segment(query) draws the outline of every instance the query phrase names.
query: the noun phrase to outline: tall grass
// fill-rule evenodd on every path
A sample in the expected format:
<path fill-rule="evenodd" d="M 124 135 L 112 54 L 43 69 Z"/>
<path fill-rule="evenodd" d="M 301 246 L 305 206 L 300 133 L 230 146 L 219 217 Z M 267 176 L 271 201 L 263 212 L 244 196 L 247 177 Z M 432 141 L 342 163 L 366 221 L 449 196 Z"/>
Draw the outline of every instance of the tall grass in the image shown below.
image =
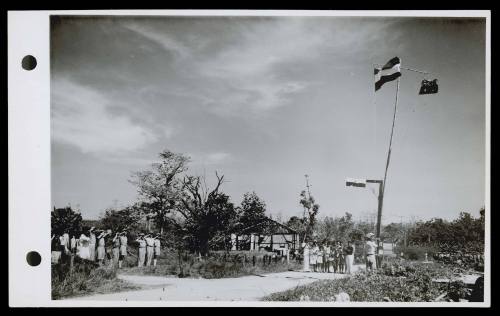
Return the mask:
<path fill-rule="evenodd" d="M 179 257 L 178 253 L 172 251 L 168 251 L 163 253 L 159 259 L 156 267 L 151 266 L 147 267 L 137 267 L 136 258 L 131 258 L 126 267 L 120 273 L 128 274 L 157 275 L 212 279 L 217 278 L 227 278 L 258 274 L 288 271 L 300 269 L 301 265 L 295 261 L 288 263 L 279 261 L 279 262 L 264 263 L 263 256 L 268 253 L 260 252 L 251 253 L 242 251 L 236 252 L 214 252 L 200 259 L 196 256 L 188 253 L 184 253 Z M 255 254 L 255 264 L 253 259 Z"/>
<path fill-rule="evenodd" d="M 431 260 L 434 255 L 434 254 L 438 252 L 438 248 L 431 246 L 422 246 L 418 245 L 420 246 L 406 246 L 408 247 L 401 246 L 395 247 L 395 253 L 399 255 L 401 252 L 403 253 L 405 258 L 411 260 L 423 260 L 425 259 L 425 255 L 427 252 L 427 258 Z"/>
<path fill-rule="evenodd" d="M 128 290 L 138 289 L 138 287 L 127 282 L 116 278 L 116 268 L 108 266 L 99 267 L 96 263 L 83 261 L 75 261 L 72 272 L 68 263 L 57 264 L 52 266 L 52 278 L 51 282 L 52 288 L 52 299 L 56 300 L 61 298 L 100 293 L 110 293 Z"/>

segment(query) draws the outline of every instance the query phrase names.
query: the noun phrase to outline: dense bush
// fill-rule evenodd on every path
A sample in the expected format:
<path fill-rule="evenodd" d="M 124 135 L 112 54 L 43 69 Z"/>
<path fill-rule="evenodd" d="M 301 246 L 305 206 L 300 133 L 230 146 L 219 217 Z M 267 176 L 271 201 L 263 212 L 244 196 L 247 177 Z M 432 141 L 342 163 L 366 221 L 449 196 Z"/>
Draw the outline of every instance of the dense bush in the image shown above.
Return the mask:
<path fill-rule="evenodd" d="M 458 218 L 450 222 L 439 218 L 434 218 L 425 222 L 421 221 L 416 223 L 413 227 L 408 230 L 408 240 L 409 244 L 420 245 L 429 245 L 440 246 L 445 245 L 450 246 L 454 246 L 461 250 L 464 250 L 464 246 L 469 244 L 476 248 L 481 252 L 484 246 L 485 234 L 485 211 L 483 207 L 479 212 L 480 217 L 473 217 L 469 212 L 461 212 Z"/>
<path fill-rule="evenodd" d="M 404 258 L 411 260 L 423 260 L 425 259 L 425 255 L 427 252 L 427 256 L 429 260 L 433 258 L 433 257 L 438 251 L 438 249 L 432 246 L 406 246 L 408 247 L 401 246 L 397 246 L 399 247 L 395 247 L 394 251 L 398 256 L 402 253 L 404 254 Z"/>
<path fill-rule="evenodd" d="M 430 278 L 424 276 L 415 280 L 408 280 L 402 277 L 392 277 L 381 274 L 372 274 L 370 275 L 358 274 L 350 278 L 320 281 L 288 291 L 272 294 L 264 299 L 266 300 L 277 301 L 299 301 L 301 296 L 308 296 L 311 301 L 331 301 L 334 296 L 342 291 L 346 293 L 350 296 L 350 301 L 359 302 L 381 302 L 385 300 L 407 302 L 430 301 L 440 294 L 439 288 L 433 287 Z"/>

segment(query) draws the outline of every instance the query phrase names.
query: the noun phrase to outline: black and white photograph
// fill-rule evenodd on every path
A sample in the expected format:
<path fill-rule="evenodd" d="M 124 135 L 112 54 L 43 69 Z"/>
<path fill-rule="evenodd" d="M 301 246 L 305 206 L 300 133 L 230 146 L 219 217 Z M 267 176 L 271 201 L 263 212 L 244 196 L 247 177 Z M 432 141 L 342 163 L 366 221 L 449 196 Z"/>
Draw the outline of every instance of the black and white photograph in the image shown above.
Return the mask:
<path fill-rule="evenodd" d="M 330 306 L 355 306 L 360 303 L 395 304 L 404 307 L 422 303 L 449 306 L 489 302 L 489 110 L 488 11 L 477 14 L 381 15 L 371 11 L 350 15 L 332 11 L 298 14 L 294 12 L 235 14 L 222 12 L 195 14 L 51 14 L 49 18 L 50 96 L 50 211 L 50 235 L 36 236 L 50 243 L 50 300 L 88 305 L 94 302 L 185 302 L 326 304 Z"/>

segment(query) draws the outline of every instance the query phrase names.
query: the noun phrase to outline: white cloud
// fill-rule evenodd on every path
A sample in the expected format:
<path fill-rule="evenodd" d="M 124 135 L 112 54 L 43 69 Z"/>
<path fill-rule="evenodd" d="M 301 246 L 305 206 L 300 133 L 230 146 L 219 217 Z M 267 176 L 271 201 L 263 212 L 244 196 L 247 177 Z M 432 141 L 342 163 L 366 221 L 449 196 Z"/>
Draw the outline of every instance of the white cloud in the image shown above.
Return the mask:
<path fill-rule="evenodd" d="M 211 153 L 207 153 L 197 154 L 189 153 L 188 155 L 191 159 L 193 164 L 196 165 L 215 165 L 227 162 L 231 159 L 232 159 L 232 155 L 230 153 L 224 152 L 213 152 Z"/>
<path fill-rule="evenodd" d="M 209 110 L 222 116 L 246 115 L 250 112 L 259 113 L 288 104 L 292 95 L 309 87 L 305 82 L 279 76 L 276 68 L 283 64 L 293 65 L 301 60 L 314 58 L 317 54 L 317 49 L 324 41 L 322 34 L 317 34 L 306 29 L 303 22 L 298 20 L 288 20 L 269 23 L 248 25 L 241 27 L 237 25 L 232 29 L 221 33 L 219 39 L 201 38 L 195 41 L 189 38 L 190 31 L 178 38 L 169 34 L 167 29 L 161 30 L 137 24 L 124 24 L 125 28 L 132 31 L 157 44 L 167 51 L 173 52 L 177 58 L 178 76 L 189 76 L 189 85 L 185 88 L 176 88 L 173 82 L 163 89 L 167 93 L 175 95 L 184 94 L 199 99 Z M 211 40 L 221 44 L 213 46 L 211 51 L 205 50 Z"/>
<path fill-rule="evenodd" d="M 238 114 L 242 108 L 251 108 L 257 111 L 265 111 L 285 105 L 289 102 L 288 97 L 306 88 L 307 84 L 296 80 L 279 77 L 276 68 L 280 65 L 287 64 L 292 66 L 300 61 L 315 58 L 317 54 L 318 47 L 325 41 L 321 34 L 307 33 L 302 22 L 287 21 L 285 24 L 280 22 L 258 26 L 241 33 L 241 38 L 239 42 L 222 50 L 211 58 L 204 60 L 198 64 L 199 75 L 221 83 L 204 92 L 213 95 L 214 102 L 210 104 L 218 114 Z M 216 97 L 224 94 L 224 98 Z"/>
<path fill-rule="evenodd" d="M 174 52 L 178 58 L 185 58 L 190 57 L 191 53 L 190 49 L 181 42 L 177 40 L 168 34 L 164 32 L 159 32 L 151 28 L 145 27 L 139 24 L 135 23 L 128 24 L 124 24 L 125 28 L 138 34 L 158 44 L 167 51 Z"/>
<path fill-rule="evenodd" d="M 207 163 L 212 164 L 222 163 L 222 162 L 226 161 L 230 158 L 230 154 L 229 153 L 221 152 L 216 152 L 207 155 Z"/>
<path fill-rule="evenodd" d="M 106 108 L 113 103 L 103 95 L 89 88 L 85 87 L 63 78 L 52 81 L 52 96 L 51 108 L 52 140 L 78 147 L 83 153 L 102 154 L 112 154 L 133 152 L 157 140 L 157 136 L 150 129 L 133 122 L 127 116 L 118 116 L 110 114 Z"/>

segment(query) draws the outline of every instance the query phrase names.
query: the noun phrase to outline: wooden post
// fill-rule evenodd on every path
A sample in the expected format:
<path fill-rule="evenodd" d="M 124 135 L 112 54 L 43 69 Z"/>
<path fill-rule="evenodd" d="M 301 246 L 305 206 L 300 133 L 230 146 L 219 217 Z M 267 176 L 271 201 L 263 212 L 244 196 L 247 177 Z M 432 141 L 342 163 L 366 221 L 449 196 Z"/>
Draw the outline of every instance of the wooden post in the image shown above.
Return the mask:
<path fill-rule="evenodd" d="M 381 227 L 382 210 L 383 204 L 384 184 L 385 183 L 381 182 L 380 181 L 379 185 L 378 204 L 377 220 L 376 233 L 376 237 L 380 239 Z"/>

